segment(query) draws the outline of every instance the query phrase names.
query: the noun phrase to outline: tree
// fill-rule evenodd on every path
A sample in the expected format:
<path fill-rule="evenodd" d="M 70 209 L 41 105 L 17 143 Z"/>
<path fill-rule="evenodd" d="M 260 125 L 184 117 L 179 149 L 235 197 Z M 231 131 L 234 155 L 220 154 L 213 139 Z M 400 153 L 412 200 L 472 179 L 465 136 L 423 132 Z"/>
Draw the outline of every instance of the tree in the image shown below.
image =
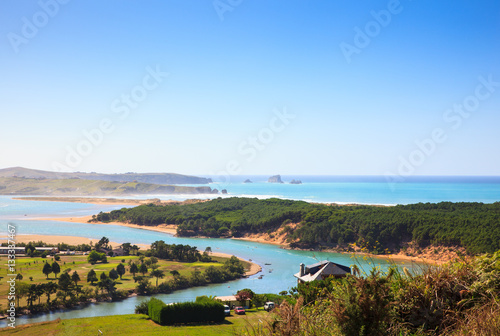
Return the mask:
<path fill-rule="evenodd" d="M 23 275 L 20 273 L 19 272 L 16 276 L 16 280 L 22 280 L 23 279 Z"/>
<path fill-rule="evenodd" d="M 77 272 L 75 271 L 74 271 L 71 277 L 71 279 L 75 284 L 75 286 L 78 286 L 78 283 L 77 285 L 78 281 L 80 281 L 81 280 Z"/>
<path fill-rule="evenodd" d="M 180 274 L 177 270 L 174 270 L 170 271 L 170 274 L 175 277 L 175 276 L 179 276 Z"/>
<path fill-rule="evenodd" d="M 136 245 L 133 245 L 130 250 L 132 255 L 137 255 L 138 251 L 141 248 Z"/>
<path fill-rule="evenodd" d="M 99 275 L 101 276 L 99 277 L 101 281 L 107 279 L 108 277 L 105 272 L 103 272 Z"/>
<path fill-rule="evenodd" d="M 113 269 L 109 271 L 109 278 L 112 278 L 110 279 L 115 280 L 119 278 L 119 275 L 117 271 L 113 268 Z"/>
<path fill-rule="evenodd" d="M 28 294 L 30 285 L 24 282 L 16 282 L 16 291 L 17 307 L 20 307 L 20 302 L 19 304 L 20 299 L 24 297 Z"/>
<path fill-rule="evenodd" d="M 36 284 L 31 284 L 28 289 L 27 294 L 27 302 L 30 307 L 34 306 L 33 305 L 33 302 L 37 300 L 36 299 L 40 297 L 41 293 L 42 293 L 40 285 Z"/>
<path fill-rule="evenodd" d="M 141 279 L 136 287 L 136 292 L 140 295 L 147 294 L 151 293 L 152 289 L 148 279 Z"/>
<path fill-rule="evenodd" d="M 92 265 L 100 261 L 104 263 L 108 262 L 107 261 L 107 258 L 105 254 L 103 253 L 98 252 L 94 250 L 90 252 L 87 258 L 88 262 L 92 264 Z"/>
<path fill-rule="evenodd" d="M 87 275 L 87 282 L 90 282 L 92 286 L 93 284 L 94 286 L 94 282 L 98 281 L 98 279 L 95 271 L 92 269 Z"/>
<path fill-rule="evenodd" d="M 204 271 L 205 275 L 210 282 L 213 283 L 220 283 L 224 281 L 225 281 L 225 277 L 223 273 L 220 269 L 220 267 L 210 266 Z"/>
<path fill-rule="evenodd" d="M 69 289 L 71 285 L 72 281 L 70 276 L 67 272 L 63 272 L 60 277 L 58 281 L 59 288 L 63 290 L 64 292 L 68 292 Z"/>
<path fill-rule="evenodd" d="M 156 277 L 156 287 L 158 287 L 158 279 L 160 278 L 164 278 L 165 274 L 164 271 L 163 271 L 159 269 L 155 269 L 151 272 L 151 276 Z"/>
<path fill-rule="evenodd" d="M 25 251 L 26 255 L 31 256 L 32 256 L 36 249 L 35 248 L 31 242 L 30 243 L 29 242 L 27 246 L 26 244 Z"/>
<path fill-rule="evenodd" d="M 60 267 L 59 265 L 55 260 L 52 264 L 51 268 L 53 273 L 55 274 L 55 278 L 57 278 L 57 274 L 60 273 Z"/>
<path fill-rule="evenodd" d="M 207 253 L 211 253 L 212 251 L 211 247 L 209 245 L 207 248 L 206 246 L 205 252 Z"/>
<path fill-rule="evenodd" d="M 49 305 L 50 301 L 50 297 L 52 293 L 53 294 L 57 292 L 58 286 L 57 284 L 51 281 L 51 282 L 45 284 L 45 288 L 44 288 L 46 296 L 47 296 L 47 302 Z"/>
<path fill-rule="evenodd" d="M 235 296 L 237 300 L 241 302 L 244 301 L 248 300 L 252 300 L 255 294 L 252 290 L 248 289 L 241 289 L 243 290 L 239 290 Z"/>
<path fill-rule="evenodd" d="M 104 291 L 105 289 L 108 293 L 108 295 L 113 294 L 115 291 L 116 290 L 115 283 L 114 281 L 106 276 L 105 278 L 101 278 L 101 281 L 98 282 L 98 287 L 102 289 Z"/>
<path fill-rule="evenodd" d="M 148 268 L 145 263 L 142 263 L 139 268 L 139 272 L 143 274 L 143 276 L 148 272 Z"/>
<path fill-rule="evenodd" d="M 106 237 L 102 237 L 96 245 L 96 249 L 98 249 L 102 247 L 102 248 L 107 249 L 108 247 L 109 239 Z"/>
<path fill-rule="evenodd" d="M 41 296 L 45 293 L 45 284 L 36 284 L 35 291 L 36 291 L 36 295 L 38 299 L 38 304 L 40 304 L 40 300 Z"/>
<path fill-rule="evenodd" d="M 52 274 L 52 269 L 51 265 L 47 262 L 45 262 L 43 267 L 42 271 L 46 276 L 48 280 L 48 276 L 51 272 Z"/>
<path fill-rule="evenodd" d="M 130 270 L 129 268 L 130 273 L 132 273 L 135 278 L 135 274 L 139 272 L 139 271 L 138 267 L 136 263 L 132 263 L 130 266 Z"/>
<path fill-rule="evenodd" d="M 128 243 L 123 243 L 122 246 L 123 251 L 125 256 L 128 256 L 130 253 L 131 247 L 131 243 L 130 243 L 126 242 Z"/>
<path fill-rule="evenodd" d="M 125 266 L 121 263 L 117 266 L 116 270 L 120 278 L 121 281 L 122 279 L 122 277 L 125 273 Z"/>

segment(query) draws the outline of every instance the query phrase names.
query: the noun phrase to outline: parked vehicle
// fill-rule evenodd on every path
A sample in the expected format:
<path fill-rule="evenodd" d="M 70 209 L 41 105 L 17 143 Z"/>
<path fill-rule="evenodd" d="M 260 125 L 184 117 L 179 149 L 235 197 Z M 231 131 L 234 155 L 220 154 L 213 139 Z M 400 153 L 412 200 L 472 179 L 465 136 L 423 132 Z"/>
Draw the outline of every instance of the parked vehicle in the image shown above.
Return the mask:
<path fill-rule="evenodd" d="M 269 312 L 270 311 L 274 309 L 275 307 L 275 303 L 273 302 L 266 302 L 264 306 L 264 309 Z"/>
<path fill-rule="evenodd" d="M 235 314 L 241 315 L 245 314 L 245 309 L 243 307 L 239 306 L 237 307 L 235 307 L 234 310 Z"/>
<path fill-rule="evenodd" d="M 228 305 L 224 305 L 224 311 L 226 316 L 229 316 L 230 314 L 230 307 Z"/>

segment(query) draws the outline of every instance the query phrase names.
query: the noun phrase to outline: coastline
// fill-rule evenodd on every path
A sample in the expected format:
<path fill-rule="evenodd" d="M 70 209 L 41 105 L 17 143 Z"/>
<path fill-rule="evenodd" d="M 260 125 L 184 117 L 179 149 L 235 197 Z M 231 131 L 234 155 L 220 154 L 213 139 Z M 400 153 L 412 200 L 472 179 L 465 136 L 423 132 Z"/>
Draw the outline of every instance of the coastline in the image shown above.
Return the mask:
<path fill-rule="evenodd" d="M 188 199 L 184 201 L 168 200 L 161 200 L 157 198 L 147 199 L 126 199 L 102 197 L 89 197 L 67 196 L 23 196 L 21 197 L 12 197 L 13 200 L 39 201 L 60 202 L 82 203 L 102 205 L 126 205 L 135 206 L 153 203 L 159 205 L 169 205 L 192 204 L 206 201 L 209 199 Z"/>
<path fill-rule="evenodd" d="M 441 265 L 449 261 L 454 259 L 455 255 L 438 258 L 432 258 L 432 253 L 425 253 L 421 256 L 409 256 L 400 251 L 394 254 L 379 255 L 358 251 L 345 251 L 333 249 L 327 249 L 322 252 L 329 252 L 354 255 L 361 258 L 366 257 L 376 259 L 380 259 L 391 262 L 406 263 L 404 262 L 434 265 Z M 100 222 L 88 223 L 88 220 L 92 218 L 92 216 L 82 216 L 84 217 L 56 218 L 40 218 L 36 220 L 48 220 L 70 222 L 82 223 L 100 225 L 116 225 L 139 229 L 154 231 L 170 234 L 176 236 L 176 224 L 162 224 L 153 227 L 119 222 L 114 222 L 104 223 Z M 242 240 L 266 244 L 276 245 L 286 249 L 292 249 L 286 246 L 285 239 L 281 235 L 277 235 L 278 237 L 272 239 L 266 234 L 252 234 L 244 237 L 232 238 L 230 239 Z M 259 271 L 251 275 L 261 272 Z"/>
<path fill-rule="evenodd" d="M 429 251 L 417 256 L 408 255 L 402 251 L 392 254 L 380 255 L 363 252 L 358 249 L 354 249 L 354 251 L 348 251 L 333 249 L 327 249 L 323 252 L 329 252 L 347 254 L 377 259 L 381 259 L 392 262 L 412 262 L 431 265 L 440 265 L 455 259 L 457 257 L 456 253 L 448 253 L 437 255 Z M 134 199 L 101 198 L 95 197 L 91 198 L 79 197 L 18 197 L 12 199 L 47 201 L 88 203 L 97 204 L 109 204 L 138 205 L 151 203 L 164 204 L 189 204 L 208 201 L 209 200 L 190 199 L 183 201 L 168 200 L 164 201 L 157 199 L 138 200 Z M 107 222 L 109 223 L 98 222 L 88 223 L 92 216 L 77 217 L 35 218 L 35 220 L 48 220 L 80 223 L 102 225 L 116 225 L 165 233 L 176 236 L 176 231 L 177 225 L 173 224 L 162 224 L 155 226 L 148 226 L 119 222 Z M 290 249 L 287 245 L 284 235 L 280 232 L 276 232 L 272 239 L 268 234 L 248 234 L 244 237 L 232 238 L 233 239 L 250 241 L 259 243 L 276 245 L 286 249 Z M 338 203 L 325 203 L 330 206 L 352 206 L 360 204 L 350 203 L 342 204 Z M 390 205 L 370 205 L 373 206 L 392 206 Z"/>
<path fill-rule="evenodd" d="M 35 234 L 21 234 L 16 236 L 17 243 L 24 243 L 41 241 L 48 244 L 52 244 L 65 243 L 70 245 L 89 244 L 92 242 L 93 244 L 97 243 L 100 239 L 92 239 L 84 237 L 72 236 L 59 236 Z M 237 257 L 238 259 L 247 263 L 250 265 L 250 269 L 245 274 L 246 278 L 259 273 L 263 270 L 261 266 L 253 262 Z M 99 223 L 99 225 L 105 224 L 112 225 L 120 225 L 129 227 L 146 229 L 138 225 L 119 223 Z M 232 255 L 219 252 L 211 252 L 210 256 L 227 258 L 231 258 Z M 172 229 L 157 228 L 159 229 L 149 228 L 153 231 L 162 232 L 172 234 Z M 143 250 L 148 249 L 151 245 L 143 244 L 135 244 Z M 4 237 L 0 237 L 0 243 L 4 243 L 8 241 L 8 238 Z M 122 243 L 112 242 L 108 242 L 112 246 L 118 246 Z M 72 221 L 74 222 L 78 222 L 76 216 Z M 87 217 L 79 217 L 81 219 Z M 85 222 L 79 221 L 82 223 L 87 223 Z"/>

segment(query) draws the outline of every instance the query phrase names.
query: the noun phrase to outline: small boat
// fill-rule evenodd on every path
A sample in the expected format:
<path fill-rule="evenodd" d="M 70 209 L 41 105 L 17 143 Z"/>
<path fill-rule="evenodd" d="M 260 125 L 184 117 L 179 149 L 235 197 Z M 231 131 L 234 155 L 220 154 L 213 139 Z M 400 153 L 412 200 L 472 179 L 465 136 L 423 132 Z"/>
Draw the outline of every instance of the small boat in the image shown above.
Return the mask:
<path fill-rule="evenodd" d="M 272 273 L 273 269 L 269 269 L 269 273 Z"/>
<path fill-rule="evenodd" d="M 263 275 L 261 275 L 257 278 L 260 279 L 264 278 L 263 277 Z"/>
<path fill-rule="evenodd" d="M 271 265 L 271 263 L 265 263 L 265 265 Z"/>

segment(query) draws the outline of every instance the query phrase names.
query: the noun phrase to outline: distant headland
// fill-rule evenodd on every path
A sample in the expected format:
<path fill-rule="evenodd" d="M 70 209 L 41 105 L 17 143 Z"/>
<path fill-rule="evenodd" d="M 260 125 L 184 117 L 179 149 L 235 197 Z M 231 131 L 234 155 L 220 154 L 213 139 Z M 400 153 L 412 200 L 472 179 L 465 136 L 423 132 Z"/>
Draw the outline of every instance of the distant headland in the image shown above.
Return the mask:
<path fill-rule="evenodd" d="M 87 173 L 77 172 L 73 173 L 53 172 L 16 167 L 12 168 L 0 169 L 0 195 L 46 195 L 69 196 L 107 196 L 130 195 L 159 194 L 211 194 L 218 193 L 217 189 L 213 189 L 207 186 L 192 187 L 175 185 L 179 184 L 208 184 L 213 180 L 200 177 L 168 173 L 136 173 L 114 174 Z"/>

